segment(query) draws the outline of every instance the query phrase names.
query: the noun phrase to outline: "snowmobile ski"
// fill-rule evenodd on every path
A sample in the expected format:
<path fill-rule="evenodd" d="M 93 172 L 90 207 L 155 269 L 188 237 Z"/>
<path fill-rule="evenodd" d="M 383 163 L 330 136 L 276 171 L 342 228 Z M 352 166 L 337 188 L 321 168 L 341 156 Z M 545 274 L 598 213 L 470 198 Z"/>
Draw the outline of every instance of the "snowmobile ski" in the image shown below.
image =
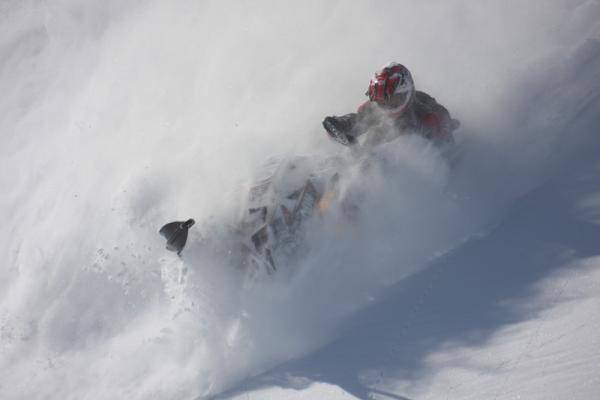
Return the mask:
<path fill-rule="evenodd" d="M 166 246 L 167 250 L 173 251 L 180 255 L 185 246 L 187 240 L 188 232 L 189 228 L 194 225 L 195 221 L 193 219 L 189 219 L 186 221 L 177 221 L 169 223 L 165 225 L 161 228 L 159 232 L 162 236 L 166 238 L 167 242 Z"/>

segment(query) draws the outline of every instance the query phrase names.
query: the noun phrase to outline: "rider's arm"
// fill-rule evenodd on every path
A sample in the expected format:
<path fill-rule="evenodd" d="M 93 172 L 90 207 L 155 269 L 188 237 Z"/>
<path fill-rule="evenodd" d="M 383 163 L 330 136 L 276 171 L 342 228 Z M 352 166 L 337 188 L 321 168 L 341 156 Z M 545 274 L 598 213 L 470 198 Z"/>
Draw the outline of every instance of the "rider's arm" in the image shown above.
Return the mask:
<path fill-rule="evenodd" d="M 435 142 L 440 143 L 453 143 L 454 140 L 452 132 L 460 126 L 460 122 L 456 119 L 452 119 L 447 109 L 432 98 L 428 96 L 428 111 L 421 118 L 421 122 L 426 136 Z"/>
<path fill-rule="evenodd" d="M 358 111 L 356 113 L 352 113 L 341 116 L 329 116 L 324 119 L 323 124 L 329 135 L 329 136 L 343 144 L 352 144 L 356 142 L 356 138 L 364 133 L 368 130 L 370 120 L 368 106 L 368 102 L 359 107 Z"/>

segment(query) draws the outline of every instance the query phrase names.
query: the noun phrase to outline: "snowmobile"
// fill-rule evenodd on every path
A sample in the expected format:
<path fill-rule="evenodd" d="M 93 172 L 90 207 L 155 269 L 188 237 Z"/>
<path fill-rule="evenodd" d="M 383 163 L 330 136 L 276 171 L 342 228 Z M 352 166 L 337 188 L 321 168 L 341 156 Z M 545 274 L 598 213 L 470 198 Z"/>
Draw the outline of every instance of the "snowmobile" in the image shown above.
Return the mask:
<path fill-rule="evenodd" d="M 351 157 L 334 157 L 322 158 L 298 157 L 288 160 L 270 159 L 261 170 L 260 174 L 247 189 L 247 198 L 243 201 L 238 220 L 233 229 L 241 246 L 241 258 L 238 262 L 252 274 L 263 271 L 267 274 L 273 274 L 285 262 L 298 253 L 304 242 L 307 225 L 311 221 L 317 220 L 314 216 L 324 216 L 336 202 L 346 219 L 354 219 L 361 200 L 358 196 L 340 198 L 340 171 L 347 169 L 349 159 L 353 166 L 359 161 L 367 169 L 372 161 L 369 148 L 360 144 L 341 127 L 331 123 L 326 119 L 323 124 L 330 138 L 335 141 L 346 146 Z M 191 219 L 187 221 L 177 221 L 166 225 L 159 231 L 167 240 L 167 248 L 180 254 L 184 247 L 188 229 L 195 223 Z"/>
<path fill-rule="evenodd" d="M 323 215 L 337 196 L 338 190 L 339 174 L 335 173 L 328 178 L 317 172 L 310 173 L 308 170 L 313 160 L 299 157 L 285 162 L 275 162 L 275 169 L 250 187 L 247 201 L 241 216 L 238 230 L 242 237 L 244 250 L 246 254 L 246 266 L 253 270 L 263 270 L 268 274 L 275 272 L 280 264 L 296 254 L 302 245 L 307 223 L 316 215 Z"/>
<path fill-rule="evenodd" d="M 338 195 L 339 173 L 333 172 L 336 159 L 317 160 L 307 157 L 296 157 L 289 160 L 271 159 L 263 167 L 260 174 L 247 189 L 247 198 L 243 201 L 237 220 L 232 229 L 240 244 L 241 264 L 252 275 L 262 272 L 271 275 L 290 257 L 294 256 L 302 245 L 306 224 L 314 216 L 323 214 Z M 194 219 L 183 221 L 176 221 L 164 225 L 159 232 L 167 241 L 167 250 L 173 251 L 180 255 L 185 246 L 189 228 L 194 224 Z"/>
<path fill-rule="evenodd" d="M 301 243 L 305 224 L 316 212 L 322 214 L 338 196 L 339 173 L 335 172 L 339 165 L 339 159 L 334 157 L 318 161 L 305 157 L 297 157 L 286 161 L 275 158 L 268 160 L 261 170 L 261 174 L 247 190 L 247 198 L 243 203 L 238 222 L 234 229 L 242 244 L 242 265 L 255 271 L 264 270 L 269 275 L 276 271 L 279 263 L 276 259 L 292 255 Z M 180 255 L 186 244 L 189 229 L 195 222 L 192 218 L 185 221 L 174 221 L 163 226 L 158 232 L 167 240 L 166 248 Z M 336 126 L 325 122 L 324 126 L 331 139 L 347 146 L 354 142 Z"/>

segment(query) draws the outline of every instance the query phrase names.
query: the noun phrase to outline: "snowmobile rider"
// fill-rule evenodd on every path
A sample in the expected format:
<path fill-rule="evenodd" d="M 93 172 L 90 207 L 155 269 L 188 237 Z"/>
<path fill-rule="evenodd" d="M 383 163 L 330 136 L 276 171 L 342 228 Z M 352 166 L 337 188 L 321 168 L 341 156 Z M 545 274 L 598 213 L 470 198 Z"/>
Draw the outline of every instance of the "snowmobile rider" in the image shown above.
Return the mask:
<path fill-rule="evenodd" d="M 329 116 L 324 119 L 323 125 L 331 138 L 345 145 L 351 145 L 355 143 L 360 135 L 369 132 L 365 138 L 364 145 L 370 146 L 392 140 L 402 134 L 417 133 L 437 144 L 453 143 L 453 137 L 452 133 L 460 124 L 458 120 L 452 119 L 447 109 L 438 103 L 434 98 L 423 92 L 415 90 L 414 84 L 410 71 L 401 64 L 391 62 L 378 71 L 371 80 L 366 94 L 370 100 L 361 105 L 356 113 L 352 113 L 342 116 Z"/>

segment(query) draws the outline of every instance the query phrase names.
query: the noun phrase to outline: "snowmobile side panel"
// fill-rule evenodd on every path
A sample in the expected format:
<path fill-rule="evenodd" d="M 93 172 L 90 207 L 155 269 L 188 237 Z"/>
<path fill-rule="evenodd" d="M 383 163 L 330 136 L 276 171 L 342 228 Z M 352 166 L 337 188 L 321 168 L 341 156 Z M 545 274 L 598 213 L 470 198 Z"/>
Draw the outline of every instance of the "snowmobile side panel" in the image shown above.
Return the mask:
<path fill-rule="evenodd" d="M 269 226 L 265 225 L 257 231 L 252 235 L 251 240 L 255 247 L 255 248 L 258 252 L 262 252 L 263 249 L 267 243 L 269 238 L 268 231 L 268 227 Z"/>

